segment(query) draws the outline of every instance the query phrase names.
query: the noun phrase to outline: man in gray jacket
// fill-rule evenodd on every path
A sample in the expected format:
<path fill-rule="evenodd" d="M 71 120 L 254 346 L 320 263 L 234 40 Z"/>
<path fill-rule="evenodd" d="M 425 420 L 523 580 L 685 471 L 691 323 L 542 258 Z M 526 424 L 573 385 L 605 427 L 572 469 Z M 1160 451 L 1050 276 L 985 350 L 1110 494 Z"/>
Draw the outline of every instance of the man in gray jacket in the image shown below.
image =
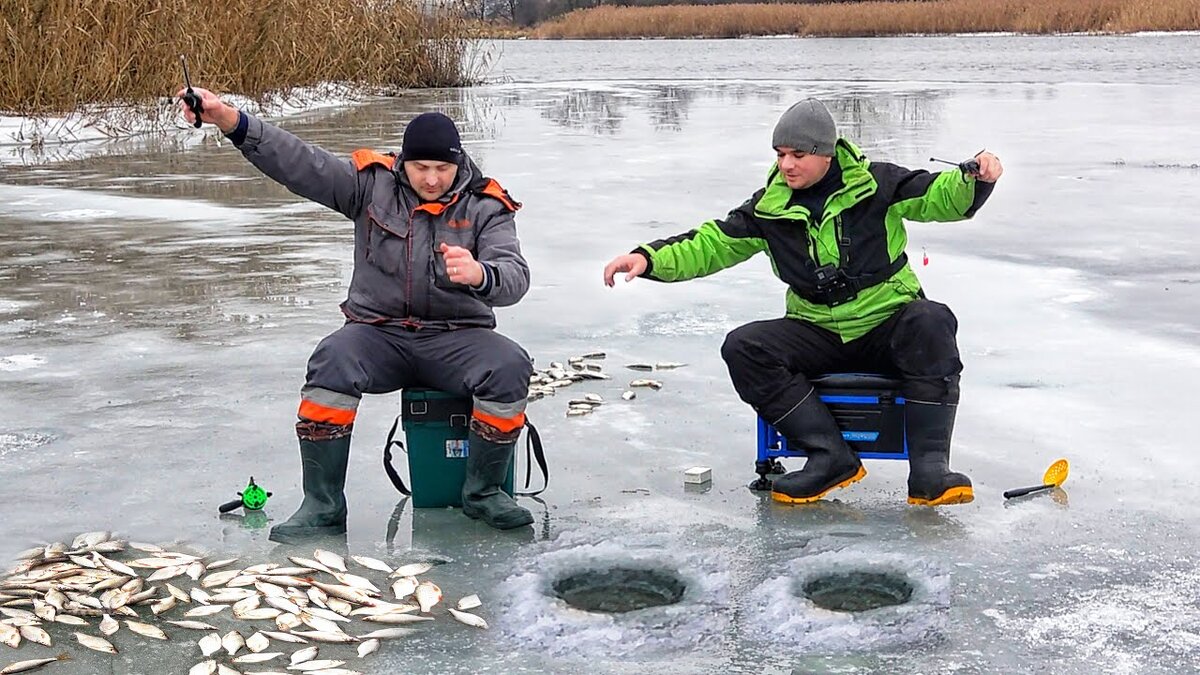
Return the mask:
<path fill-rule="evenodd" d="M 308 536 L 345 533 L 347 512 L 344 488 L 352 427 L 361 397 L 419 385 L 473 397 L 466 479 L 463 488 L 463 513 L 502 530 L 532 524 L 532 515 L 501 490 L 522 428 L 532 362 L 518 343 L 497 333 L 493 307 L 516 304 L 529 289 L 529 271 L 516 235 L 514 215 L 519 206 L 496 181 L 485 177 L 463 150 L 455 123 L 441 113 L 423 113 L 406 126 L 400 156 L 359 149 L 347 161 L 224 103 L 210 91 L 194 89 L 200 100 L 202 121 L 216 125 L 254 166 L 293 192 L 339 212 L 354 222 L 354 266 L 347 299 L 341 306 L 347 324 L 322 340 L 310 358 L 296 426 L 302 459 L 304 499 L 296 514 L 271 530 L 270 539 L 287 543 Z M 194 123 L 195 113 L 184 104 L 185 118 Z"/>

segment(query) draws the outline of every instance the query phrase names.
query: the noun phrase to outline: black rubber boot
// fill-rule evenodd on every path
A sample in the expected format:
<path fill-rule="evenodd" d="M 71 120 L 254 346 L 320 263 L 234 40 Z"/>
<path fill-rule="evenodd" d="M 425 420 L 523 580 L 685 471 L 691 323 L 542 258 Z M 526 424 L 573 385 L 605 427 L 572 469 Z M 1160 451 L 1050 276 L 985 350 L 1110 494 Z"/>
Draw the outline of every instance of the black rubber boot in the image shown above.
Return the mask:
<path fill-rule="evenodd" d="M 300 451 L 302 462 L 304 498 L 300 507 L 288 520 L 272 528 L 269 537 L 271 541 L 289 544 L 315 537 L 344 534 L 346 529 L 347 508 L 344 491 L 351 437 L 347 435 L 341 438 L 320 441 L 300 440 Z"/>
<path fill-rule="evenodd" d="M 466 473 L 462 491 L 462 512 L 472 519 L 480 519 L 493 528 L 504 530 L 530 525 L 534 522 L 530 511 L 518 505 L 514 499 L 503 491 L 502 487 L 507 478 L 509 467 L 514 457 L 516 442 L 497 443 L 484 439 L 472 430 L 469 435 Z"/>
<path fill-rule="evenodd" d="M 787 439 L 789 446 L 803 449 L 807 456 L 807 461 L 801 470 L 788 473 L 775 479 L 772 485 L 772 498 L 777 501 L 796 504 L 810 503 L 819 500 L 833 489 L 845 487 L 864 478 L 867 473 L 858 457 L 844 440 L 834 418 L 814 390 L 802 402 L 781 420 L 772 426 Z"/>
<path fill-rule="evenodd" d="M 905 406 L 905 421 L 909 453 L 908 504 L 933 506 L 968 503 L 974 500 L 971 480 L 965 474 L 949 471 L 949 452 L 956 410 L 956 404 L 922 403 L 909 400 Z"/>

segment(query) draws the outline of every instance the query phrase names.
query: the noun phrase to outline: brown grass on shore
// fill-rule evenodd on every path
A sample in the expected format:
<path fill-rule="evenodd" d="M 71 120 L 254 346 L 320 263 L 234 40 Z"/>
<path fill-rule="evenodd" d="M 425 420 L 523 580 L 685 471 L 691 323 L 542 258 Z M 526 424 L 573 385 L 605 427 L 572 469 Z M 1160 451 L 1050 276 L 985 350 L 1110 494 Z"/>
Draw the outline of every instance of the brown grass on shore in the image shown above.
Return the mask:
<path fill-rule="evenodd" d="M 481 22 L 475 21 L 472 25 L 472 34 L 482 39 L 516 39 L 530 36 L 531 28 L 516 25 L 507 21 L 495 21 Z"/>
<path fill-rule="evenodd" d="M 469 78 L 467 25 L 460 17 L 422 15 L 414 0 L 264 0 L 240 3 L 145 0 L 0 0 L 0 110 L 21 115 L 67 114 L 91 103 L 137 104 L 174 93 L 184 82 L 178 55 L 186 54 L 193 85 L 259 98 L 268 93 L 332 82 L 379 89 L 463 85 Z"/>
<path fill-rule="evenodd" d="M 751 35 L 870 36 L 988 32 L 1012 32 L 1025 33 L 1171 31 L 1200 29 L 1200 0 L 965 0 L 908 0 L 896 2 L 876 1 L 835 4 L 750 4 L 701 6 L 619 7 L 605 6 L 572 12 L 535 28 L 530 37 L 541 38 L 734 37 Z"/>

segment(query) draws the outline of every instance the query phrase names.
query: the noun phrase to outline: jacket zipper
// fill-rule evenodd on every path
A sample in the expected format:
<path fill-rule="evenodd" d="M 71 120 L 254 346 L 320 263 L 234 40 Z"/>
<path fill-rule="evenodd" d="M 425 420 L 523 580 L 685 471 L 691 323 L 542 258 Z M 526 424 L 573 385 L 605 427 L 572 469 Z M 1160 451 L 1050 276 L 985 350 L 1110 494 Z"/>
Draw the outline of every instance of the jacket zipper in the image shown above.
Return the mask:
<path fill-rule="evenodd" d="M 406 268 L 406 295 L 405 300 L 406 306 L 406 310 L 405 314 L 410 318 L 412 317 L 412 271 L 413 261 L 412 240 L 415 236 L 415 210 L 410 210 L 409 215 L 409 235 L 406 239 L 407 265 Z"/>

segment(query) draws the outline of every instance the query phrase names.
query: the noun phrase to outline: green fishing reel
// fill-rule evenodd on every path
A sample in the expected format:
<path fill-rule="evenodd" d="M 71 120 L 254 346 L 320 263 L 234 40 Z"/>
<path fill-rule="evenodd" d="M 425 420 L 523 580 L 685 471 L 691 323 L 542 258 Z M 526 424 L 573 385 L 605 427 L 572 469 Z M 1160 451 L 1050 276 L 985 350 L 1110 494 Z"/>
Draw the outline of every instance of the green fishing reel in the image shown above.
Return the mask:
<path fill-rule="evenodd" d="M 247 486 L 244 490 L 238 493 L 239 499 L 222 504 L 219 508 L 219 513 L 228 513 L 240 507 L 245 508 L 247 512 L 254 511 L 259 511 L 265 507 L 268 499 L 272 493 L 266 491 L 255 483 L 253 477 L 251 477 Z"/>

